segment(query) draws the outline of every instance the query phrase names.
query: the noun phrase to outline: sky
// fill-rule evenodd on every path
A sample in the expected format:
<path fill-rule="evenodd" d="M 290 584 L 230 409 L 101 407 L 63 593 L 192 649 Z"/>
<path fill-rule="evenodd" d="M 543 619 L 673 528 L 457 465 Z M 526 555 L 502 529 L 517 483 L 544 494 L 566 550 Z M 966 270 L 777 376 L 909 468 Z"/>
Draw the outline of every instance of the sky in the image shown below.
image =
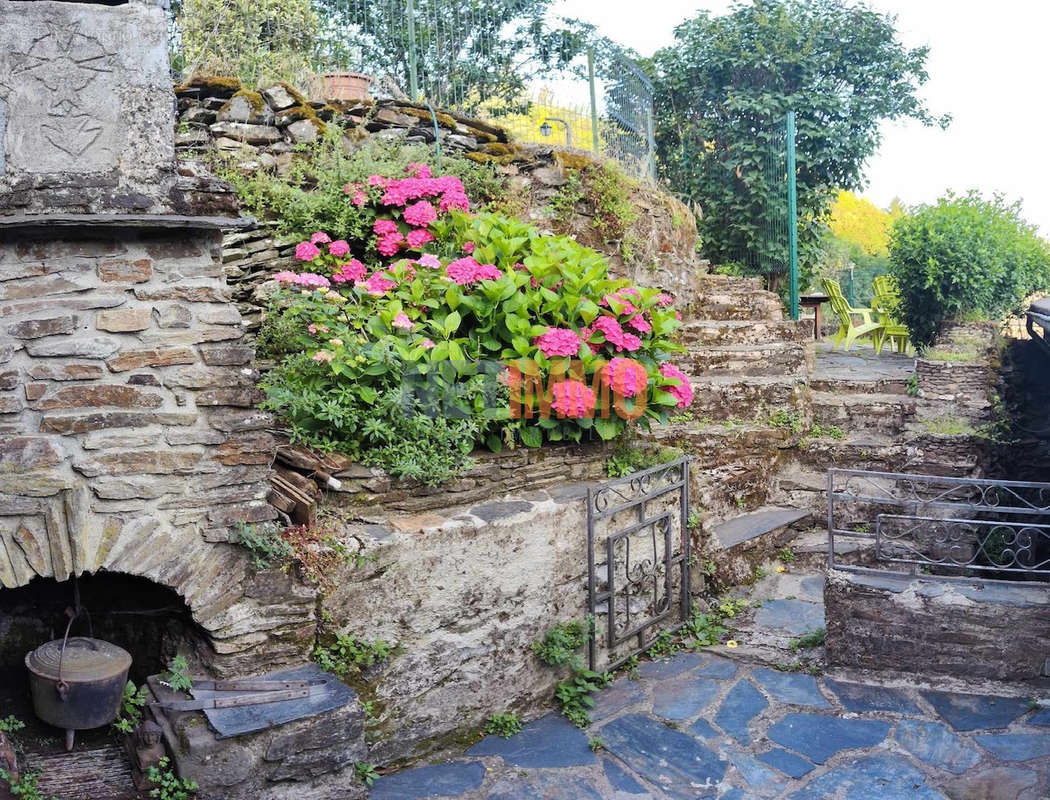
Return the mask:
<path fill-rule="evenodd" d="M 945 131 L 912 122 L 885 122 L 882 129 L 883 141 L 878 153 L 866 164 L 867 187 L 861 194 L 883 208 L 896 196 L 908 205 L 932 202 L 949 189 L 962 193 L 973 187 L 987 194 L 1000 191 L 1011 200 L 1023 200 L 1024 216 L 1050 237 L 1050 54 L 1050 1 L 1026 0 L 868 0 L 871 8 L 898 16 L 897 28 L 906 46 L 930 46 L 927 68 L 931 78 L 920 91 L 933 114 L 951 113 L 953 124 Z M 645 55 L 673 42 L 674 25 L 704 9 L 721 14 L 732 4 L 725 0 L 558 0 L 553 11 L 595 23 L 603 34 Z"/>

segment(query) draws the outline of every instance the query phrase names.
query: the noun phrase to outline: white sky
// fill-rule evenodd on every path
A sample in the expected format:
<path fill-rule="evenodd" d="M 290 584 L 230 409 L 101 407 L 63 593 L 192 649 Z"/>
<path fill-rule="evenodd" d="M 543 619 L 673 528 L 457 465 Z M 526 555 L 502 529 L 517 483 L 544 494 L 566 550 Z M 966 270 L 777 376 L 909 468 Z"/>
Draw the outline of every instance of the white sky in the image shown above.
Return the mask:
<path fill-rule="evenodd" d="M 927 67 L 931 78 L 921 91 L 932 112 L 953 114 L 953 124 L 945 131 L 911 122 L 884 123 L 882 149 L 865 167 L 869 185 L 864 195 L 883 208 L 897 195 L 907 204 L 933 201 L 950 188 L 960 192 L 975 188 L 987 193 L 1001 191 L 1011 200 L 1022 199 L 1026 217 L 1050 235 L 1050 79 L 1050 1 L 1035 0 L 869 0 L 874 9 L 898 15 L 897 28 L 907 46 L 930 45 Z M 595 23 L 604 34 L 644 55 L 673 42 L 673 27 L 703 8 L 721 14 L 731 5 L 728 0 L 559 0 L 553 11 Z"/>

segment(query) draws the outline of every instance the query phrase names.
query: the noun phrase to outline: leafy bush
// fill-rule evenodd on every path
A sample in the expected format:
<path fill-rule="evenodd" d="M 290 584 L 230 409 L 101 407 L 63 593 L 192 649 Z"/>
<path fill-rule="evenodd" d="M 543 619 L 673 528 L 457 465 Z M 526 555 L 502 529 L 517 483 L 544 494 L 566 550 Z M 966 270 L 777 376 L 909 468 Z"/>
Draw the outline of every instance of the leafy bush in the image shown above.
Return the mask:
<path fill-rule="evenodd" d="M 520 717 L 514 712 L 502 712 L 490 715 L 486 722 L 485 729 L 485 733 L 491 735 L 498 735 L 504 738 L 510 738 L 518 733 L 522 731 L 522 722 Z"/>
<path fill-rule="evenodd" d="M 313 659 L 323 669 L 341 678 L 358 674 L 365 669 L 388 659 L 393 651 L 393 645 L 379 638 L 372 642 L 360 640 L 349 634 L 338 635 L 329 645 L 316 645 L 313 654 Z"/>
<path fill-rule="evenodd" d="M 893 224 L 890 242 L 891 272 L 895 276 L 901 292 L 900 314 L 917 346 L 924 348 L 932 344 L 945 321 L 964 315 L 982 315 L 995 318 L 1015 309 L 1025 296 L 1035 290 L 1050 287 L 1050 245 L 1038 236 L 1035 228 L 1022 220 L 1020 204 L 1009 204 L 999 195 L 988 201 L 975 191 L 963 196 L 949 194 L 933 205 L 919 207 Z"/>
<path fill-rule="evenodd" d="M 315 142 L 300 147 L 287 172 L 279 175 L 261 169 L 243 173 L 236 166 L 236 158 L 217 166 L 217 171 L 234 186 L 245 212 L 260 218 L 275 221 L 281 233 L 304 237 L 316 231 L 328 231 L 349 242 L 355 251 L 366 249 L 378 211 L 371 203 L 356 205 L 344 188 L 365 183 L 371 175 L 403 176 L 409 164 L 422 163 L 436 169 L 435 150 L 424 145 L 413 145 L 371 138 L 348 152 L 345 135 L 337 126 L 331 124 Z M 493 166 L 446 155 L 441 160 L 441 173 L 460 179 L 466 193 L 479 209 L 501 199 L 504 194 L 503 180 Z"/>
<path fill-rule="evenodd" d="M 279 529 L 273 524 L 242 524 L 238 526 L 236 542 L 249 551 L 255 568 L 261 570 L 267 569 L 291 558 L 294 553 L 291 544 L 282 537 Z"/>
<path fill-rule="evenodd" d="M 519 442 L 534 448 L 548 442 L 613 439 L 629 426 L 666 422 L 670 408 L 688 406 L 693 394 L 684 375 L 666 361 L 676 348 L 669 336 L 680 325 L 669 295 L 610 279 L 606 259 L 566 237 L 546 236 L 522 222 L 490 214 L 470 215 L 465 183 L 455 176 L 432 177 L 425 164 L 409 164 L 407 178 L 391 179 L 375 174 L 341 188 L 344 203 L 372 220 L 367 236 L 353 228 L 354 242 L 318 232 L 297 247 L 296 256 L 311 272 L 282 272 L 274 277 L 287 288 L 277 295 L 279 323 L 291 354 L 265 378 L 266 406 L 286 418 L 294 440 L 319 448 L 336 448 L 397 475 L 435 484 L 462 470 L 475 443 L 484 442 L 494 451 Z"/>
<path fill-rule="evenodd" d="M 148 796 L 157 800 L 189 800 L 196 797 L 196 792 L 199 788 L 197 783 L 190 779 L 178 777 L 170 767 L 169 758 L 165 757 L 160 760 L 159 766 L 149 766 L 147 773 L 147 778 L 151 787 Z"/>

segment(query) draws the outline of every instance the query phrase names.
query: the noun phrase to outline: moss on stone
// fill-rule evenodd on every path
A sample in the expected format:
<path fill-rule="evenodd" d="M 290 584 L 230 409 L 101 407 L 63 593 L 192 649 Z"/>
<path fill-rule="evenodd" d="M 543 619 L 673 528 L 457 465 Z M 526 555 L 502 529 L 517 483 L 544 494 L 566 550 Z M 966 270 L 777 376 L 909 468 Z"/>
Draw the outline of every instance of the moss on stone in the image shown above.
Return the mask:
<path fill-rule="evenodd" d="M 313 120 L 319 122 L 317 112 L 311 105 L 303 103 L 278 112 L 278 118 L 281 124 L 290 124 L 305 119 Z"/>
<path fill-rule="evenodd" d="M 432 123 L 436 116 L 439 125 L 446 128 L 454 130 L 457 126 L 456 120 L 451 115 L 435 110 L 433 117 L 429 109 L 422 109 L 410 106 L 403 106 L 399 105 L 394 108 L 400 113 L 416 117 L 426 122 Z"/>
<path fill-rule="evenodd" d="M 553 153 L 559 165 L 566 169 L 583 170 L 595 166 L 597 162 L 590 155 L 580 152 L 557 149 Z"/>
<path fill-rule="evenodd" d="M 237 77 L 209 75 L 195 75 L 187 82 L 175 87 L 174 91 L 176 95 L 194 90 L 200 90 L 205 93 L 221 96 L 232 96 L 242 88 L 242 82 Z"/>
<path fill-rule="evenodd" d="M 482 150 L 490 155 L 499 156 L 513 154 L 517 154 L 517 147 L 513 145 L 496 142 L 491 142 L 482 145 Z"/>
<path fill-rule="evenodd" d="M 262 95 L 258 92 L 243 88 L 234 93 L 231 99 L 238 97 L 244 97 L 249 103 L 252 109 L 258 113 L 262 112 L 266 106 Z"/>
<path fill-rule="evenodd" d="M 283 88 L 296 102 L 300 106 L 308 106 L 309 102 L 303 94 L 286 82 L 281 81 L 274 84 Z"/>

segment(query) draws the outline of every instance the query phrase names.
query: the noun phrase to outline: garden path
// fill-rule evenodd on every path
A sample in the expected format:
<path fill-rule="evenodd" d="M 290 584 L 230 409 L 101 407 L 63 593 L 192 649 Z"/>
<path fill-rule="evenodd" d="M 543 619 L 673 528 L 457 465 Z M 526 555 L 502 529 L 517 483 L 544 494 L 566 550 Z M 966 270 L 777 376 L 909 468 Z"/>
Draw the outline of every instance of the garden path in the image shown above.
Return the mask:
<path fill-rule="evenodd" d="M 1037 800 L 1050 795 L 1050 711 L 1033 710 L 1029 698 L 968 690 L 956 683 L 933 688 L 906 680 L 878 683 L 869 678 L 845 674 L 813 675 L 797 670 L 819 663 L 819 651 L 791 651 L 789 642 L 823 625 L 822 573 L 794 565 L 758 580 L 748 596 L 761 604 L 732 621 L 737 647 L 710 648 L 641 664 L 635 680 L 622 676 L 597 696 L 591 725 L 583 731 L 553 713 L 534 721 L 509 740 L 489 735 L 457 759 L 384 776 L 372 787 L 371 800 L 414 800 L 418 798 L 458 798 L 465 800 L 677 800 L 688 798 L 819 800 L 831 797 L 852 800 Z"/>

